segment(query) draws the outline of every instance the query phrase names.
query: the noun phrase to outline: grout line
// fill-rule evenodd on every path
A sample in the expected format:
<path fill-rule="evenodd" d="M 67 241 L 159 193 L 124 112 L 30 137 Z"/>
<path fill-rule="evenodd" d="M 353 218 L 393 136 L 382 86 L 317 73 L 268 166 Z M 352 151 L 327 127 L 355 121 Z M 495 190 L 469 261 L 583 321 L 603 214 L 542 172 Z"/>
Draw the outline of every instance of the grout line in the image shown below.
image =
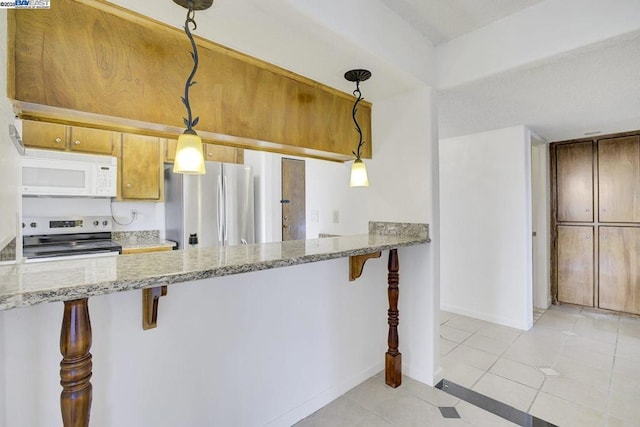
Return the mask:
<path fill-rule="evenodd" d="M 619 341 L 621 317 L 617 315 L 617 327 L 613 358 L 613 363 L 612 363 L 609 377 L 609 381 L 607 393 L 607 399 L 605 407 L 604 415 L 603 420 L 603 426 L 607 426 L 608 422 L 610 406 L 613 392 L 612 389 L 613 376 L 616 363 L 618 346 Z"/>

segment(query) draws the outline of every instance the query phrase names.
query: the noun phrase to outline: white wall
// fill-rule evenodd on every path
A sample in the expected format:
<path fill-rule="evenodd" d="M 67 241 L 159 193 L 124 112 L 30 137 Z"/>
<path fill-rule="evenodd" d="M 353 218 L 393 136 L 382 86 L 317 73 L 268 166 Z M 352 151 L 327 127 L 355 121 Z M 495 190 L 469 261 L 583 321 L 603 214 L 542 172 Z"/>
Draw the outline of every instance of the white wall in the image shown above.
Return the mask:
<path fill-rule="evenodd" d="M 372 262 L 358 281 L 349 283 L 347 258 L 172 286 L 160 303 L 158 329 L 143 331 L 141 327 L 140 291 L 90 298 L 93 333 L 94 390 L 92 426 L 135 427 L 139 426 L 272 425 L 288 426 L 382 369 L 386 347 L 386 311 L 385 262 Z M 59 426 L 59 331 L 63 309 L 61 302 L 5 312 L 6 322 L 7 388 L 12 391 L 7 409 L 7 426 Z M 372 286 L 372 281 L 382 282 L 381 286 Z"/>
<path fill-rule="evenodd" d="M 640 3 L 636 0 L 620 0 L 605 2 L 598 0 L 546 0 L 441 45 L 437 49 L 437 72 L 439 89 L 450 88 L 551 57 L 585 46 L 640 29 Z"/>
<path fill-rule="evenodd" d="M 438 341 L 424 338 L 439 336 L 438 312 L 440 303 L 439 288 L 440 279 L 439 244 L 438 150 L 434 95 L 430 88 L 425 87 L 376 102 L 373 107 L 373 159 L 366 162 L 368 168 L 370 185 L 367 190 L 369 197 L 369 218 L 373 220 L 429 223 L 432 242 L 410 251 L 399 251 L 400 271 L 400 325 L 399 329 L 404 372 L 413 378 L 431 385 L 435 384 L 440 376 Z"/>
<path fill-rule="evenodd" d="M 349 180 L 351 163 L 339 163 L 307 158 L 303 158 L 272 153 L 245 150 L 245 164 L 253 166 L 256 216 L 256 236 L 259 242 L 281 241 L 281 161 L 283 157 L 305 160 L 306 238 L 317 238 L 320 233 L 333 234 L 359 234 L 368 232 L 368 188 L 349 188 Z M 334 221 L 334 212 L 337 212 L 337 222 Z"/>
<path fill-rule="evenodd" d="M 2 206 L 2 213 L 0 217 L 0 251 L 18 235 L 17 220 L 19 213 L 17 188 L 18 190 L 18 163 L 19 155 L 10 139 L 8 126 L 14 123 L 14 117 L 10 103 L 4 97 L 0 97 L 0 183 L 0 206 Z M 0 44 L 5 47 L 7 43 L 7 27 L 6 10 L 0 10 Z M 6 82 L 6 72 L 7 66 L 6 55 L 2 54 L 0 58 L 0 82 Z M 6 93 L 6 85 L 4 85 L 2 93 Z"/>
<path fill-rule="evenodd" d="M 153 230 L 160 230 L 160 237 L 164 239 L 165 231 L 165 218 L 164 203 L 158 202 L 113 202 L 111 207 L 113 215 L 117 222 L 114 222 L 114 231 L 130 231 Z M 133 211 L 137 213 L 133 217 Z"/>
<path fill-rule="evenodd" d="M 527 129 L 520 126 L 466 136 L 440 140 L 441 270 L 441 307 L 445 310 L 521 329 L 529 329 L 532 324 L 531 198 L 530 141 Z"/>

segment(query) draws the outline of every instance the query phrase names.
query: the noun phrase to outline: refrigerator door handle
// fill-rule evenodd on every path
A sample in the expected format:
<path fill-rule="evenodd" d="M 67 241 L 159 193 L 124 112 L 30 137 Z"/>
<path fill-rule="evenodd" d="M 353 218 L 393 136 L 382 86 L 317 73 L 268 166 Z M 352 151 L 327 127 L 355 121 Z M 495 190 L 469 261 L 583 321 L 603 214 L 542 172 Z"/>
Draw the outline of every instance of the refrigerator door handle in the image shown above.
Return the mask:
<path fill-rule="evenodd" d="M 223 185 L 221 176 L 219 174 L 218 178 L 217 193 L 217 218 L 218 238 L 221 244 L 224 244 L 223 227 Z"/>

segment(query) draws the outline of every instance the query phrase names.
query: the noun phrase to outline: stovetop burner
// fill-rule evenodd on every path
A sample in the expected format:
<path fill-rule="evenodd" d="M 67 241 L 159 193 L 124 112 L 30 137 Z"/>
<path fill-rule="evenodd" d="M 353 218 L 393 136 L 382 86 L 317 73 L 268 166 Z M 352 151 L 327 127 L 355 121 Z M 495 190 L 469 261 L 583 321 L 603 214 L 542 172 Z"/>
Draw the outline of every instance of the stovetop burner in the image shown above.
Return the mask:
<path fill-rule="evenodd" d="M 28 259 L 40 259 L 82 255 L 91 255 L 121 253 L 122 249 L 120 245 L 112 241 L 111 222 L 110 217 L 85 217 L 63 218 L 39 217 L 41 218 L 23 218 L 23 256 Z"/>

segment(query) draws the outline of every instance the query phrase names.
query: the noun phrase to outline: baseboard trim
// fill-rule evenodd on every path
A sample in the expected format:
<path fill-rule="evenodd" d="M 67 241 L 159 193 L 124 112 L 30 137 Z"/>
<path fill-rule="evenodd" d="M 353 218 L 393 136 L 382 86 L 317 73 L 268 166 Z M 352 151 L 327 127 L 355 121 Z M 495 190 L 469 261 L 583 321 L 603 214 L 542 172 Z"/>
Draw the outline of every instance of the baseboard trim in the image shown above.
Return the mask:
<path fill-rule="evenodd" d="M 487 313 L 470 310 L 456 306 L 445 304 L 441 304 L 441 310 L 456 314 L 474 318 L 501 325 L 518 329 L 525 331 L 530 329 L 533 325 L 532 321 L 530 326 L 524 322 Z"/>
<path fill-rule="evenodd" d="M 384 369 L 384 364 L 380 362 L 369 368 L 316 395 L 299 406 L 267 423 L 265 425 L 269 427 L 289 427 L 306 417 L 310 415 L 353 388 L 368 379 L 374 376 L 379 372 Z"/>

